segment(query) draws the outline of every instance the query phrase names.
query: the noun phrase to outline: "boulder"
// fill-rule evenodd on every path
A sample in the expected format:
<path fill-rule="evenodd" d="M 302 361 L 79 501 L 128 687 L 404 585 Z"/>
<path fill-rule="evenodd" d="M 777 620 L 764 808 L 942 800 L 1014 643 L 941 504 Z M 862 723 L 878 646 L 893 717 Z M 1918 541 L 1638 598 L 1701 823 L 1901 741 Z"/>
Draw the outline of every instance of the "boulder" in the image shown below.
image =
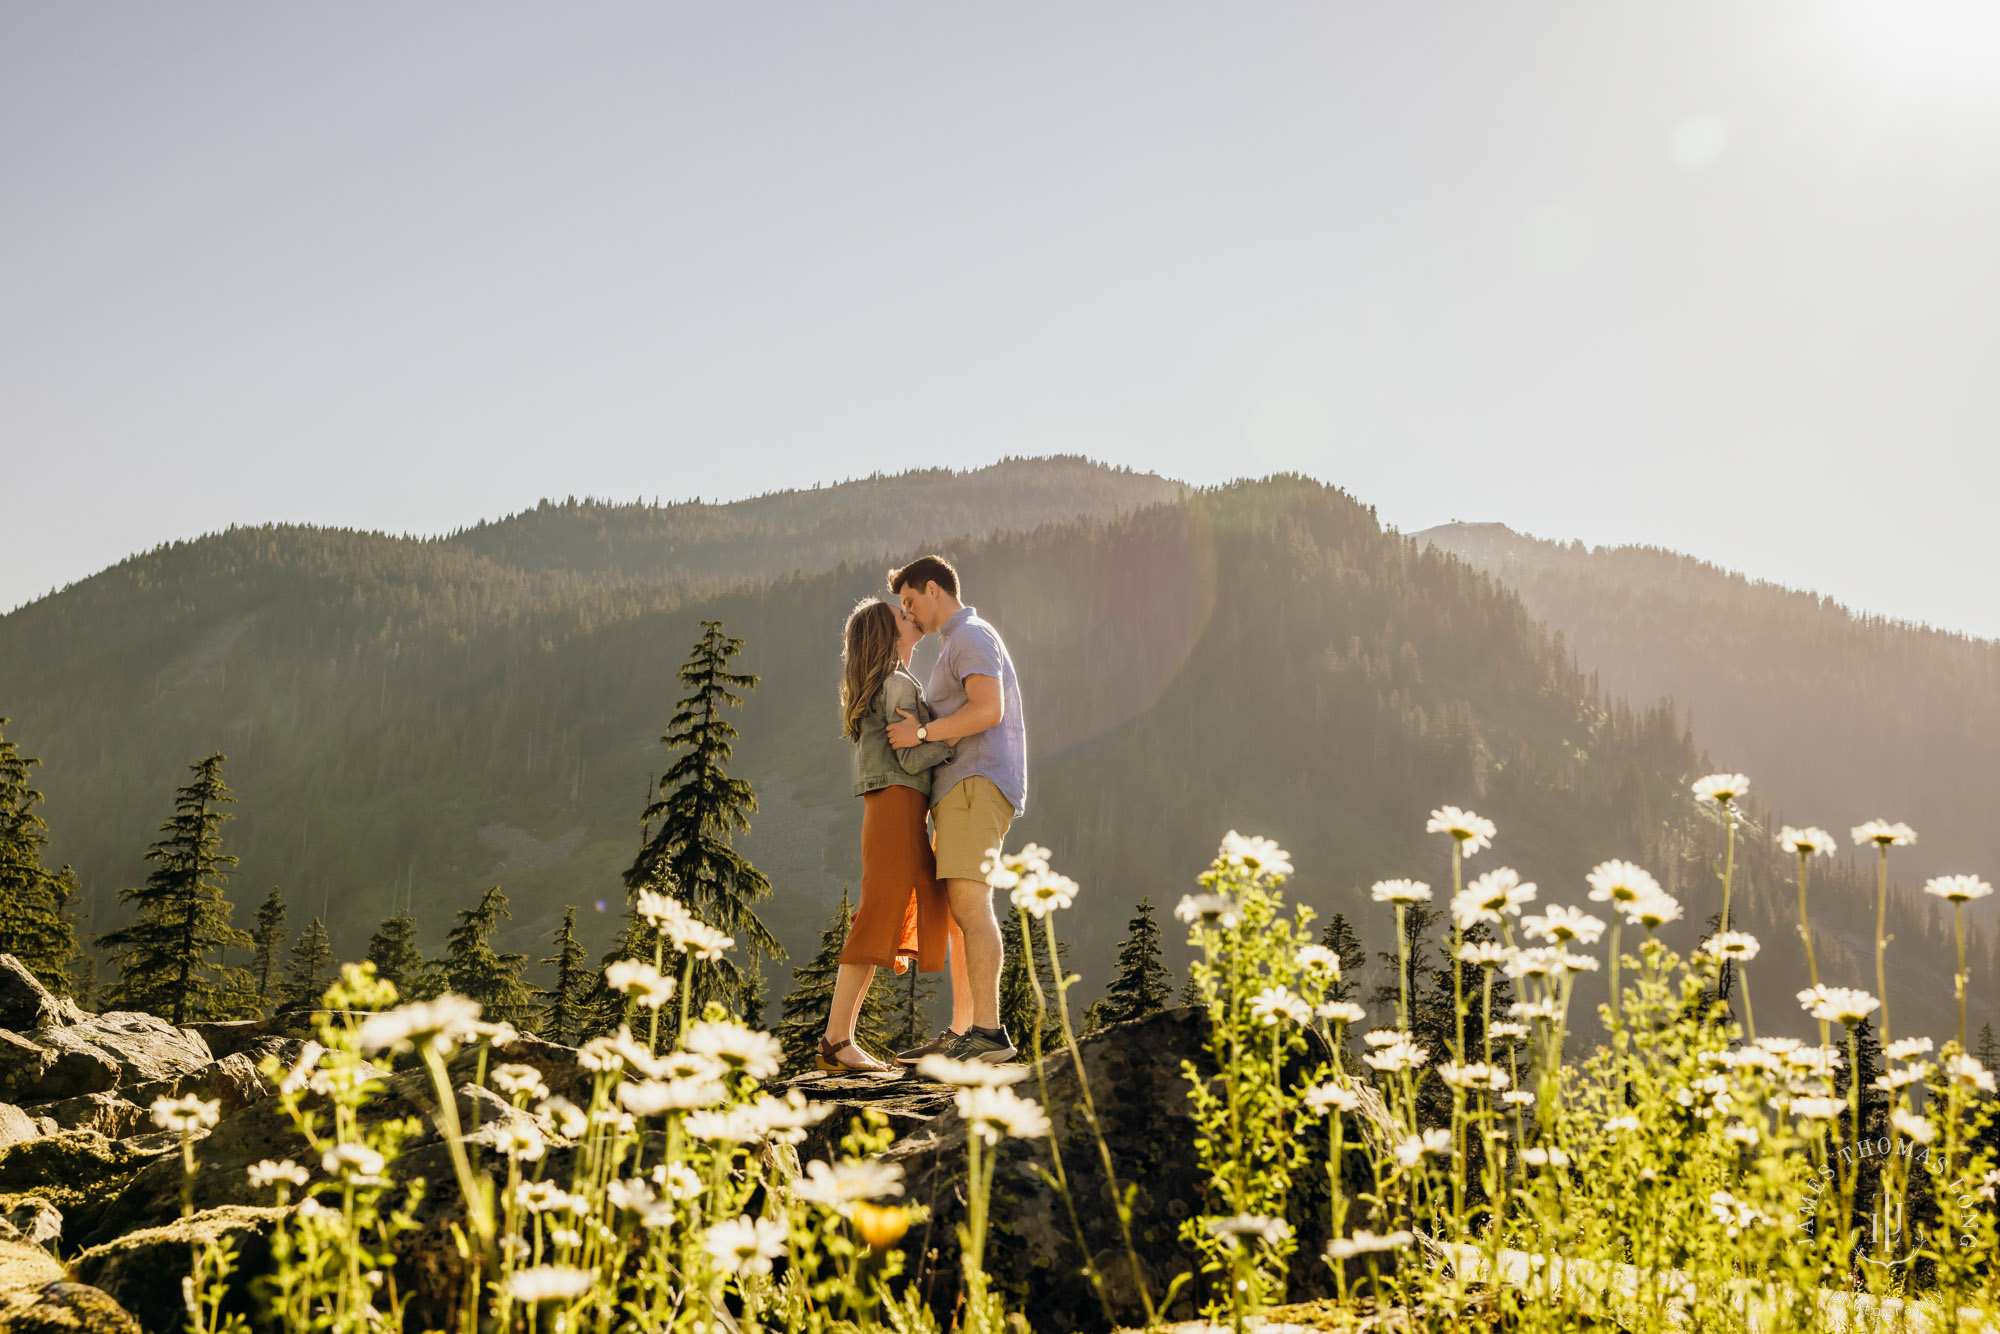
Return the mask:
<path fill-rule="evenodd" d="M 160 1098 L 195 1096 L 218 1103 L 218 1116 L 226 1117 L 270 1095 L 273 1091 L 248 1055 L 235 1053 L 195 1070 L 120 1088 L 118 1093 L 139 1107 L 149 1109 L 154 1101 Z"/>
<path fill-rule="evenodd" d="M 918 1077 L 912 1069 L 900 1075 L 857 1072 L 852 1074 L 810 1073 L 787 1081 L 787 1089 L 797 1089 L 814 1102 L 835 1104 L 835 1112 L 807 1132 L 807 1137 L 796 1149 L 801 1165 L 816 1158 L 831 1162 L 839 1156 L 839 1142 L 848 1133 L 853 1118 L 871 1109 L 882 1113 L 899 1139 L 918 1131 L 953 1108 L 953 1089 Z"/>
<path fill-rule="evenodd" d="M 64 1099 L 34 1107 L 31 1114 L 38 1120 L 47 1119 L 63 1130 L 89 1130 L 110 1139 L 123 1138 L 150 1124 L 148 1109 L 131 1101 L 114 1089 Z"/>
<path fill-rule="evenodd" d="M 64 1280 L 67 1276 L 62 1265 L 40 1247 L 22 1241 L 0 1240 L 0 1291 L 37 1288 L 44 1284 Z"/>
<path fill-rule="evenodd" d="M 149 1014 L 113 1012 L 100 1015 L 83 1015 L 78 1022 L 32 1029 L 26 1032 L 0 1029 L 0 1096 L 22 1105 L 37 1105 L 114 1089 L 121 1085 L 166 1079 L 184 1075 L 215 1063 L 202 1038 Z"/>
<path fill-rule="evenodd" d="M 37 1118 L 19 1107 L 8 1103 L 0 1103 L 0 1150 L 22 1141 L 38 1137 L 44 1132 Z"/>
<path fill-rule="evenodd" d="M 143 1334 L 137 1321 L 101 1290 L 72 1282 L 54 1281 L 37 1288 L 0 1293 L 0 1329 L 12 1334 Z"/>
<path fill-rule="evenodd" d="M 55 996 L 15 956 L 0 953 L 0 1028 L 18 1031 L 80 1022 L 86 1015 L 72 1000 Z"/>
<path fill-rule="evenodd" d="M 1079 1043 L 1093 1098 L 1121 1188 L 1134 1187 L 1132 1233 L 1142 1272 L 1156 1303 L 1177 1274 L 1198 1273 L 1182 1290 L 1169 1318 L 1186 1319 L 1214 1295 L 1205 1290 L 1196 1251 L 1178 1236 L 1182 1220 L 1202 1212 L 1209 1182 L 1196 1161 L 1183 1060 L 1207 1073 L 1205 1012 L 1183 1007 L 1095 1032 Z M 1066 1051 L 1044 1058 L 1048 1106 L 1089 1254 L 1079 1253 L 1062 1199 L 1039 1174 L 1051 1167 L 1047 1139 L 1001 1141 L 985 1252 L 988 1271 L 1011 1309 L 1034 1311 L 1036 1327 L 1072 1330 L 1108 1329 L 1100 1302 L 1081 1272 L 1086 1259 L 1103 1275 L 1117 1321 L 1137 1326 L 1144 1319 L 1095 1139 L 1083 1114 L 1075 1072 Z M 965 1130 L 953 1108 L 895 1142 L 883 1157 L 905 1168 L 905 1200 L 930 1206 L 931 1218 L 904 1241 L 919 1284 L 944 1319 L 955 1302 L 960 1268 L 955 1229 L 962 1222 L 966 1164 Z M 1291 1301 L 1331 1296 L 1331 1274 L 1318 1258 L 1329 1239 L 1324 1134 L 1314 1133 L 1311 1156 L 1290 1192 L 1288 1215 L 1298 1245 L 1291 1271 Z M 1332 1055 L 1314 1033 L 1304 1060 L 1296 1061 L 1287 1078 L 1300 1079 Z M 1018 1093 L 1040 1101 L 1041 1094 L 1032 1075 L 1015 1086 Z M 1357 1122 L 1347 1132 L 1351 1144 L 1364 1132 Z"/>
<path fill-rule="evenodd" d="M 0 1195 L 0 1239 L 25 1242 L 48 1247 L 61 1235 L 63 1224 L 62 1211 L 47 1200 L 32 1194 Z"/>
<path fill-rule="evenodd" d="M 153 1162 L 170 1158 L 178 1171 L 178 1142 L 157 1147 L 135 1139 L 114 1140 L 92 1131 L 61 1131 L 0 1149 L 0 1191 L 37 1194 L 62 1208 L 66 1214 L 115 1195 L 131 1175 Z"/>
<path fill-rule="evenodd" d="M 143 1329 L 159 1334 L 180 1330 L 187 1320 L 181 1280 L 188 1274 L 191 1248 L 226 1239 L 235 1242 L 238 1274 L 257 1274 L 267 1265 L 270 1232 L 286 1211 L 273 1207 L 226 1205 L 159 1227 L 129 1233 L 84 1251 L 72 1264 L 77 1278 L 102 1291 L 134 1316 Z M 251 1316 L 254 1311 L 246 1290 L 238 1283 L 224 1309 Z"/>
<path fill-rule="evenodd" d="M 191 1022 L 182 1026 L 201 1037 L 212 1054 L 218 1059 L 249 1051 L 275 1039 L 284 1040 L 286 1035 L 282 1026 L 272 1019 L 249 1019 L 243 1020 Z"/>

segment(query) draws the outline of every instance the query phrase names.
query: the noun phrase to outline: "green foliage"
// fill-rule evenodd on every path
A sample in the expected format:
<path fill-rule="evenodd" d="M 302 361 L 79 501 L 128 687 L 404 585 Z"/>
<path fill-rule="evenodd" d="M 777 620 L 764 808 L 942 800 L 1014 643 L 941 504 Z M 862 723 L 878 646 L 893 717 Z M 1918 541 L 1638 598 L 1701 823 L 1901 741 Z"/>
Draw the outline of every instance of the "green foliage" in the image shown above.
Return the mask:
<path fill-rule="evenodd" d="M 0 733 L 0 953 L 12 954 L 52 991 L 65 995 L 72 991 L 71 963 L 76 950 L 75 932 L 65 907 L 75 882 L 50 873 L 42 864 L 42 852 L 47 843 L 47 826 L 35 809 L 44 798 L 30 783 L 30 770 L 41 761 L 21 755 L 15 742 Z M 9 721 L 0 716 L 0 729 Z"/>
<path fill-rule="evenodd" d="M 1327 986 L 1326 997 L 1329 1002 L 1353 1002 L 1360 989 L 1360 977 L 1367 955 L 1359 937 L 1345 913 L 1336 912 L 1329 919 L 1321 934 L 1319 943 L 1334 952 L 1341 964 L 1341 977 Z"/>
<path fill-rule="evenodd" d="M 286 911 L 281 888 L 274 885 L 257 912 L 255 929 L 251 933 L 253 949 L 252 975 L 255 981 L 257 998 L 260 1004 L 268 1003 L 280 966 L 279 961 L 286 935 Z"/>
<path fill-rule="evenodd" d="M 444 979 L 448 990 L 474 1000 L 495 1019 L 522 1024 L 530 1022 L 530 993 L 521 975 L 527 959 L 522 953 L 497 953 L 490 943 L 502 920 L 511 920 L 507 897 L 496 884 L 484 893 L 478 903 L 455 914 L 455 924 L 448 935 L 443 963 Z"/>
<path fill-rule="evenodd" d="M 766 958 L 784 958 L 784 950 L 750 905 L 771 895 L 770 882 L 733 848 L 733 835 L 746 831 L 757 804 L 751 784 L 726 772 L 738 731 L 722 714 L 723 708 L 742 706 L 741 692 L 755 688 L 758 677 L 729 670 L 731 661 L 742 650 L 743 640 L 723 635 L 721 621 L 704 620 L 700 637 L 677 675 L 691 693 L 679 701 L 661 743 L 680 753 L 659 781 L 658 795 L 641 814 L 649 835 L 624 878 L 630 894 L 649 887 L 679 897 L 700 919 L 732 936 L 745 949 L 753 970 Z M 743 1005 L 743 982 L 735 963 L 726 959 L 715 967 L 699 966 L 692 973 L 693 1002 L 714 998 Z"/>
<path fill-rule="evenodd" d="M 1140 1018 L 1165 1010 L 1173 996 L 1172 980 L 1162 961 L 1160 930 L 1149 898 L 1139 900 L 1118 956 L 1117 972 L 1103 997 L 1091 1004 L 1084 1016 L 1085 1032 L 1113 1023 Z"/>
<path fill-rule="evenodd" d="M 443 969 L 440 964 L 425 959 L 417 943 L 418 923 L 407 907 L 402 907 L 397 913 L 381 922 L 369 941 L 366 957 L 380 980 L 393 986 L 401 997 L 412 1000 L 426 1000 L 434 997 L 444 989 Z"/>
<path fill-rule="evenodd" d="M 314 917 L 297 938 L 289 957 L 277 999 L 277 1008 L 282 1012 L 309 1012 L 319 1007 L 324 993 L 334 980 L 335 962 L 328 934 L 320 918 Z"/>
<path fill-rule="evenodd" d="M 1049 958 L 1049 942 L 1038 933 L 1031 931 L 1032 955 L 1022 942 L 1020 925 L 1014 913 L 1003 914 L 1000 920 L 1004 954 L 1000 980 L 999 1012 L 1001 1021 L 1016 1048 L 1024 1052 L 1030 1051 L 1037 1022 L 1037 1007 L 1029 969 L 1030 958 L 1046 999 L 1041 1022 L 1043 1051 L 1054 1050 L 1063 1043 L 1057 1018 L 1053 1010 L 1057 973 Z M 1070 943 L 1063 939 L 1057 946 L 1060 962 L 1067 971 Z"/>
<path fill-rule="evenodd" d="M 589 964 L 588 954 L 575 935 L 576 907 L 566 907 L 565 915 L 554 941 L 554 953 L 539 962 L 553 970 L 552 985 L 538 992 L 542 1004 L 537 1029 L 539 1035 L 553 1042 L 572 1043 L 581 1041 L 597 976 Z"/>
<path fill-rule="evenodd" d="M 173 813 L 144 857 L 156 866 L 144 886 L 121 891 L 121 900 L 138 906 L 134 922 L 101 938 L 121 973 L 116 995 L 119 1005 L 153 1012 L 178 1023 L 199 1019 L 230 1017 L 251 988 L 247 974 L 216 961 L 223 949 L 249 947 L 252 937 L 230 925 L 231 907 L 223 892 L 228 870 L 238 859 L 221 851 L 221 825 L 230 817 L 218 807 L 234 801 L 221 773 L 226 756 L 216 752 L 192 765 L 193 780 L 176 790 Z"/>

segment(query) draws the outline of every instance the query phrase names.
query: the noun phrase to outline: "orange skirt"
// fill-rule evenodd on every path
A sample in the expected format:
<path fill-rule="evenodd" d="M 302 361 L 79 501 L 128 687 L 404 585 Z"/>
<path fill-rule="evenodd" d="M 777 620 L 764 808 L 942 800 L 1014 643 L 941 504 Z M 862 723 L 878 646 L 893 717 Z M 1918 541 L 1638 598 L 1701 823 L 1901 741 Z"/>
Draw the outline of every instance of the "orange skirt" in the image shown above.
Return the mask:
<path fill-rule="evenodd" d="M 945 967 L 949 905 L 945 890 L 935 875 L 935 858 L 926 833 L 927 796 L 912 787 L 893 785 L 865 794 L 862 833 L 862 885 L 859 905 L 840 956 L 840 963 L 894 967 L 899 959 L 914 959 L 920 972 L 937 972 Z"/>

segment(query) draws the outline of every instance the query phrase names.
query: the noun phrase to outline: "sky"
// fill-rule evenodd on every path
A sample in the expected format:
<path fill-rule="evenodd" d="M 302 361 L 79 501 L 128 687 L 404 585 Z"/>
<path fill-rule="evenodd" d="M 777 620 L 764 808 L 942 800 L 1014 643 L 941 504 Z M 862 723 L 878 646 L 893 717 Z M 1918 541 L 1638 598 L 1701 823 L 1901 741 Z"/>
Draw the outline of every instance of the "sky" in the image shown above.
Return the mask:
<path fill-rule="evenodd" d="M 565 495 L 729 498 L 904 469 L 1074 452 L 1199 483 L 1294 470 L 1343 486 L 1407 532 L 1450 520 L 1499 521 L 1546 538 L 1660 544 L 1887 615 L 2000 637 L 1992 506 L 2000 460 L 2000 6 L 1912 3 L 920 5 L 825 4 L 7 5 L 0 22 L 0 610 L 164 541 L 270 520 L 435 534 Z"/>

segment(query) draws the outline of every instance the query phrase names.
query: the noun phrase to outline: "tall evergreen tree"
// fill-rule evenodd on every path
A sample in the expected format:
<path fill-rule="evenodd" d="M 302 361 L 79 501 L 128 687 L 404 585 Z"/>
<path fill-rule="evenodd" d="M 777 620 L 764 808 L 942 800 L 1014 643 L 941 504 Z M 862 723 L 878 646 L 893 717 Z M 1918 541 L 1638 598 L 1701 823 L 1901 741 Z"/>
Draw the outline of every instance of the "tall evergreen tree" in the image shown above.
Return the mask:
<path fill-rule="evenodd" d="M 1165 1010 L 1173 996 L 1171 978 L 1162 961 L 1159 927 L 1149 898 L 1142 898 L 1136 907 L 1118 957 L 1118 971 L 1103 997 L 1092 1003 L 1085 1015 L 1085 1030 L 1092 1030 L 1114 1023 L 1145 1017 Z"/>
<path fill-rule="evenodd" d="M 641 813 L 648 837 L 624 877 L 630 895 L 645 887 L 675 893 L 703 920 L 734 937 L 754 969 L 765 958 L 782 959 L 785 951 L 751 907 L 771 894 L 770 881 L 733 848 L 733 835 L 746 831 L 757 805 L 752 785 L 725 772 L 738 731 L 723 715 L 724 706 L 741 707 L 741 692 L 754 689 L 759 677 L 728 669 L 744 641 L 723 634 L 721 621 L 702 621 L 703 633 L 677 676 L 692 693 L 679 701 L 661 742 L 679 753 L 657 785 L 657 796 Z M 721 999 L 740 1011 L 744 981 L 733 959 L 696 969 L 693 979 L 695 1007 L 708 999 Z"/>
<path fill-rule="evenodd" d="M 783 1052 L 783 1073 L 796 1074 L 812 1069 L 817 1046 L 825 1031 L 839 971 L 839 955 L 845 945 L 853 916 L 849 889 L 843 885 L 843 895 L 836 912 L 821 931 L 819 947 L 810 961 L 793 971 L 794 987 L 781 1004 L 781 1016 L 775 1032 Z M 883 987 L 871 985 L 857 1020 L 855 1042 L 873 1055 L 884 1056 L 896 1050 L 889 1046 L 891 1025 Z"/>
<path fill-rule="evenodd" d="M 567 907 L 563 923 L 554 940 L 555 953 L 539 962 L 555 969 L 552 986 L 539 992 L 542 1003 L 539 1024 L 541 1037 L 560 1044 L 580 1042 L 597 976 L 589 966 L 588 956 L 575 934 L 576 907 Z"/>
<path fill-rule="evenodd" d="M 1357 934 L 1344 913 L 1334 913 L 1323 930 L 1320 943 L 1339 957 L 1342 977 L 1328 988 L 1326 1000 L 1336 1002 L 1353 1002 L 1359 989 L 1359 975 L 1366 962 L 1366 952 Z"/>
<path fill-rule="evenodd" d="M 370 938 L 366 958 L 375 965 L 377 977 L 392 982 L 402 1000 L 432 999 L 443 990 L 444 984 L 440 965 L 424 957 L 416 941 L 418 922 L 406 906 L 391 917 L 383 920 Z"/>
<path fill-rule="evenodd" d="M 889 996 L 893 997 L 889 1032 L 886 1036 L 886 1055 L 925 1045 L 935 1035 L 930 1011 L 938 992 L 937 975 L 920 974 L 913 960 L 904 975 L 895 981 Z"/>
<path fill-rule="evenodd" d="M 281 888 L 274 885 L 263 904 L 258 909 L 255 928 L 251 933 L 253 948 L 252 974 L 255 981 L 257 998 L 261 1005 L 269 1005 L 273 983 L 279 979 L 280 967 L 279 959 L 286 936 L 286 911 Z"/>
<path fill-rule="evenodd" d="M 2000 1042 L 1996 1042 L 1992 1024 L 1988 1022 L 1982 1025 L 1975 1046 L 1975 1057 L 1988 1072 L 2000 1071 Z"/>
<path fill-rule="evenodd" d="M 455 913 L 455 925 L 449 934 L 443 963 L 446 985 L 452 991 L 479 1002 L 490 1020 L 529 1023 L 530 994 L 521 974 L 527 961 L 524 954 L 501 954 L 494 951 L 490 942 L 502 919 L 511 920 L 507 897 L 496 884 L 472 907 Z"/>
<path fill-rule="evenodd" d="M 1005 951 L 1000 981 L 1000 1018 L 1017 1050 L 1031 1054 L 1036 1012 L 1034 988 L 1028 973 L 1030 955 L 1023 950 L 1018 912 L 1005 915 L 1001 923 Z M 1055 989 L 1056 971 L 1049 958 L 1046 935 L 1031 918 L 1032 962 L 1041 985 L 1046 1020 L 1041 1033 L 1044 1054 L 1063 1043 Z M 1058 958 L 1065 966 L 1069 953 L 1069 943 L 1058 941 Z"/>
<path fill-rule="evenodd" d="M 320 918 L 315 917 L 298 936 L 287 961 L 277 1000 L 279 1011 L 290 1013 L 309 1012 L 323 1005 L 324 994 L 334 979 L 333 954 L 329 936 Z"/>
<path fill-rule="evenodd" d="M 47 843 L 46 823 L 34 810 L 44 796 L 30 785 L 30 769 L 41 761 L 20 754 L 15 743 L 0 734 L 0 952 L 12 954 L 52 991 L 66 996 L 72 989 L 70 969 L 75 949 L 74 929 L 66 911 L 66 887 L 42 865 L 42 852 Z M 0 729 L 9 721 L 0 716 Z"/>
<path fill-rule="evenodd" d="M 150 846 L 144 858 L 155 865 L 144 886 L 121 891 L 121 900 L 138 906 L 132 923 L 101 938 L 121 973 L 116 995 L 119 1004 L 160 1014 L 177 1024 L 227 1014 L 237 999 L 252 992 L 246 971 L 226 967 L 215 957 L 224 949 L 249 947 L 250 935 L 229 925 L 232 908 L 222 889 L 236 858 L 221 851 L 221 825 L 230 817 L 218 807 L 234 801 L 222 776 L 223 754 L 214 753 L 192 765 L 193 780 L 176 790 L 173 815 L 160 827 L 163 837 Z"/>

